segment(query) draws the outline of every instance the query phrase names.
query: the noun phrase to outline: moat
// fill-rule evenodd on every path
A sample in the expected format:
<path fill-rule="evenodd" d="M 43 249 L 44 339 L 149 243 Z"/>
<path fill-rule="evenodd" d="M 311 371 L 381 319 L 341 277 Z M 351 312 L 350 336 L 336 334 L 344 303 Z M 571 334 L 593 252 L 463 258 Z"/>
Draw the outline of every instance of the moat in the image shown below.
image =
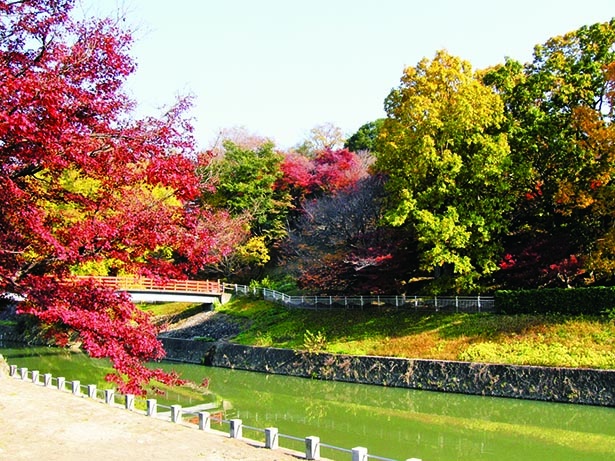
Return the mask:
<path fill-rule="evenodd" d="M 246 425 L 262 428 L 274 426 L 282 433 L 300 437 L 317 434 L 324 443 L 343 447 L 366 446 L 372 455 L 403 460 L 416 456 L 424 461 L 507 460 L 615 460 L 615 409 L 601 407 L 470 396 L 307 379 L 175 363 L 162 363 L 164 368 L 177 370 L 185 378 L 199 384 L 207 377 L 211 392 L 224 408 L 227 417 L 241 418 Z M 80 379 L 82 383 L 102 381 L 109 368 L 105 361 L 94 361 L 82 355 L 48 348 L 30 349 L 0 349 L 0 353 L 11 363 L 70 379 Z M 199 403 L 178 394 L 167 396 L 186 406 Z M 322 457 L 340 457 L 337 453 L 323 450 Z M 245 437 L 257 437 L 246 430 Z M 211 394 L 202 399 L 211 400 Z"/>

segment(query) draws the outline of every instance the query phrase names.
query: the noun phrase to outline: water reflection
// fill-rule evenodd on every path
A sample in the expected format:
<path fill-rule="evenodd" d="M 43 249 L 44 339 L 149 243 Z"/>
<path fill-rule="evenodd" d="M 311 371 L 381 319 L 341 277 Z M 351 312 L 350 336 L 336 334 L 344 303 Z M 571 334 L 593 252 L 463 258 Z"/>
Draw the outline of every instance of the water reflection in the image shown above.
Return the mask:
<path fill-rule="evenodd" d="M 211 380 L 211 389 L 232 401 L 238 416 L 250 425 L 278 427 L 281 432 L 299 436 L 319 434 L 323 442 L 348 447 L 360 445 L 369 447 L 370 453 L 400 459 L 418 457 L 426 460 L 546 460 L 615 460 L 615 409 L 607 408 L 459 395 L 333 382 L 326 382 L 290 377 L 173 364 L 172 367 L 193 380 L 207 374 Z"/>

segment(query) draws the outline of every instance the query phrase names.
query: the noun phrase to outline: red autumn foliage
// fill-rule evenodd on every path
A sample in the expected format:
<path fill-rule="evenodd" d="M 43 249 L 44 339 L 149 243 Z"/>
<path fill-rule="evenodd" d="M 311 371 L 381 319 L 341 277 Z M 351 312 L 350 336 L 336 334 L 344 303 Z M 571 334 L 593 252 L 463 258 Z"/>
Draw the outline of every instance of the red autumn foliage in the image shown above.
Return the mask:
<path fill-rule="evenodd" d="M 283 180 L 279 182 L 279 186 L 285 185 L 290 186 L 309 192 L 314 181 L 313 165 L 311 160 L 305 156 L 294 152 L 286 155 L 280 167 L 283 174 Z"/>
<path fill-rule="evenodd" d="M 532 233 L 516 235 L 517 241 L 509 242 L 507 246 L 508 251 L 498 264 L 501 270 L 497 275 L 498 284 L 504 287 L 516 288 L 549 287 L 567 287 L 584 283 L 584 278 L 587 274 L 583 267 L 583 259 L 575 255 L 575 244 L 565 232 L 548 236 Z"/>
<path fill-rule="evenodd" d="M 542 186 L 543 186 L 541 182 L 537 182 L 534 187 L 534 189 L 525 193 L 525 197 L 527 201 L 531 201 L 536 199 L 542 196 L 543 194 L 542 190 Z"/>
<path fill-rule="evenodd" d="M 574 282 L 583 277 L 586 272 L 583 267 L 582 260 L 575 255 L 572 254 L 555 263 L 549 265 L 548 270 L 544 269 L 544 274 L 552 280 L 556 280 L 567 288 L 571 288 Z"/>
<path fill-rule="evenodd" d="M 368 175 L 367 174 L 358 155 L 346 149 L 334 150 L 326 149 L 318 153 L 314 161 L 314 167 L 315 171 L 314 180 L 314 186 L 321 191 L 327 193 L 331 193 L 345 189 L 354 184 L 360 179 Z"/>
<path fill-rule="evenodd" d="M 402 292 L 411 287 L 402 287 L 402 280 L 410 278 L 416 266 L 406 258 L 413 259 L 404 248 L 405 244 L 402 237 L 394 231 L 390 232 L 382 230 L 379 237 L 375 235 L 370 238 L 380 241 L 378 246 L 348 252 L 342 251 L 322 255 L 317 259 L 305 259 L 306 264 L 301 268 L 297 283 L 302 289 L 318 294 L 386 294 Z M 389 238 L 388 242 L 381 241 L 385 235 Z"/>
<path fill-rule="evenodd" d="M 276 187 L 289 190 L 300 201 L 309 196 L 327 194 L 332 194 L 345 189 L 355 184 L 361 179 L 368 175 L 367 167 L 358 155 L 346 149 L 333 150 L 328 148 L 318 152 L 314 158 L 309 158 L 298 153 L 291 153 L 287 155 L 281 165 L 283 176 L 277 183 Z"/>
<path fill-rule="evenodd" d="M 71 269 L 92 262 L 111 261 L 116 269 L 135 274 L 176 277 L 195 271 L 231 249 L 219 244 L 213 214 L 192 205 L 200 191 L 191 156 L 194 148 L 190 125 L 183 115 L 189 103 L 184 99 L 160 118 L 130 119 L 131 102 L 122 91 L 122 85 L 135 66 L 128 53 L 131 36 L 108 19 L 75 23 L 68 17 L 73 0 L 30 0 L 26 2 L 0 1 L 0 199 L 0 293 L 12 293 L 24 298 L 18 312 L 31 314 L 47 325 L 59 345 L 75 340 L 93 357 L 108 357 L 119 374 L 111 376 L 124 392 L 140 393 L 152 378 L 167 383 L 179 382 L 177 376 L 144 367 L 144 361 L 159 359 L 165 354 L 150 319 L 124 296 L 88 282 L 76 282 L 70 276 Z"/>

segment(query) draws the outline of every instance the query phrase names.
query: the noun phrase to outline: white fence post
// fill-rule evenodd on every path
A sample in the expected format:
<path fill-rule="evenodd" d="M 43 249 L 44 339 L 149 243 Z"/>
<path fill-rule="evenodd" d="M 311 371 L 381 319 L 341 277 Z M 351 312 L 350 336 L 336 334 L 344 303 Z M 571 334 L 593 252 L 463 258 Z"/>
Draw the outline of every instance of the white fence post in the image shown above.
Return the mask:
<path fill-rule="evenodd" d="M 352 461 L 368 461 L 368 453 L 367 448 L 363 447 L 354 447 L 356 448 L 352 448 Z"/>
<path fill-rule="evenodd" d="M 80 382 L 79 380 L 75 380 L 71 382 L 71 390 L 73 395 L 79 396 L 81 388 L 80 387 Z"/>
<path fill-rule="evenodd" d="M 87 386 L 87 390 L 88 396 L 90 399 L 94 399 L 96 398 L 97 386 L 94 384 L 90 384 Z"/>
<path fill-rule="evenodd" d="M 28 372 L 28 368 L 24 367 L 23 366 L 20 370 L 20 376 L 22 380 L 27 380 Z"/>
<path fill-rule="evenodd" d="M 306 459 L 311 460 L 320 460 L 320 438 L 316 436 L 310 436 L 305 438 L 306 455 Z"/>
<path fill-rule="evenodd" d="M 156 417 L 157 413 L 157 400 L 155 399 L 147 399 L 146 402 L 146 415 L 150 417 Z"/>
<path fill-rule="evenodd" d="M 65 378 L 63 377 L 58 377 L 57 380 L 57 384 L 58 390 L 64 391 L 65 389 Z"/>
<path fill-rule="evenodd" d="M 240 419 L 232 419 L 229 421 L 230 425 L 230 430 L 229 434 L 231 438 L 237 439 L 241 439 L 242 437 L 242 420 Z"/>
<path fill-rule="evenodd" d="M 32 373 L 32 383 L 37 384 L 39 383 L 39 371 L 37 370 L 33 370 Z"/>
<path fill-rule="evenodd" d="M 211 416 L 210 412 L 202 411 L 198 413 L 199 422 L 198 426 L 200 430 L 209 431 L 211 427 Z"/>
<path fill-rule="evenodd" d="M 125 409 L 130 410 L 128 411 L 133 411 L 135 406 L 135 396 L 132 394 L 126 394 L 125 397 Z"/>
<path fill-rule="evenodd" d="M 43 383 L 45 387 L 51 387 L 52 381 L 52 375 L 51 373 L 47 373 L 43 375 Z"/>
<path fill-rule="evenodd" d="M 279 445 L 278 428 L 272 427 L 268 427 L 270 428 L 265 428 L 265 447 L 274 450 L 278 449 Z"/>
<path fill-rule="evenodd" d="M 175 423 L 179 423 L 181 420 L 182 407 L 183 406 L 175 404 L 177 405 L 171 405 L 171 421 Z"/>
<path fill-rule="evenodd" d="M 114 404 L 114 390 L 112 389 L 106 389 L 104 392 L 104 399 L 106 404 L 110 405 Z"/>
<path fill-rule="evenodd" d="M 17 372 L 17 365 L 10 365 L 9 372 L 9 376 L 11 377 L 15 377 Z"/>

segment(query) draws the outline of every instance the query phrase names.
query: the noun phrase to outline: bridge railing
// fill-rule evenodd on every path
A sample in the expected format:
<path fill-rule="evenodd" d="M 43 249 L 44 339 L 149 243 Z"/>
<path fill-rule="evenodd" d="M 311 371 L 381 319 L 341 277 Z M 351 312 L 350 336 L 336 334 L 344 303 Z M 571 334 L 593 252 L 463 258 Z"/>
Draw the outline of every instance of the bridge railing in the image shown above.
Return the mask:
<path fill-rule="evenodd" d="M 193 293 L 222 294 L 223 288 L 221 283 L 212 281 L 171 279 L 165 280 L 159 280 L 143 277 L 136 278 L 132 277 L 85 276 L 80 276 L 76 279 L 87 279 L 92 280 L 106 287 L 121 291 L 135 291 L 142 290 L 172 292 Z"/>
<path fill-rule="evenodd" d="M 246 295 L 259 296 L 266 300 L 278 303 L 290 308 L 317 309 L 352 308 L 382 307 L 408 309 L 419 311 L 471 312 L 494 312 L 494 298 L 490 296 L 419 296 L 391 295 L 323 296 L 293 296 L 270 289 L 233 284 L 223 284 L 224 291 L 240 295 Z"/>

